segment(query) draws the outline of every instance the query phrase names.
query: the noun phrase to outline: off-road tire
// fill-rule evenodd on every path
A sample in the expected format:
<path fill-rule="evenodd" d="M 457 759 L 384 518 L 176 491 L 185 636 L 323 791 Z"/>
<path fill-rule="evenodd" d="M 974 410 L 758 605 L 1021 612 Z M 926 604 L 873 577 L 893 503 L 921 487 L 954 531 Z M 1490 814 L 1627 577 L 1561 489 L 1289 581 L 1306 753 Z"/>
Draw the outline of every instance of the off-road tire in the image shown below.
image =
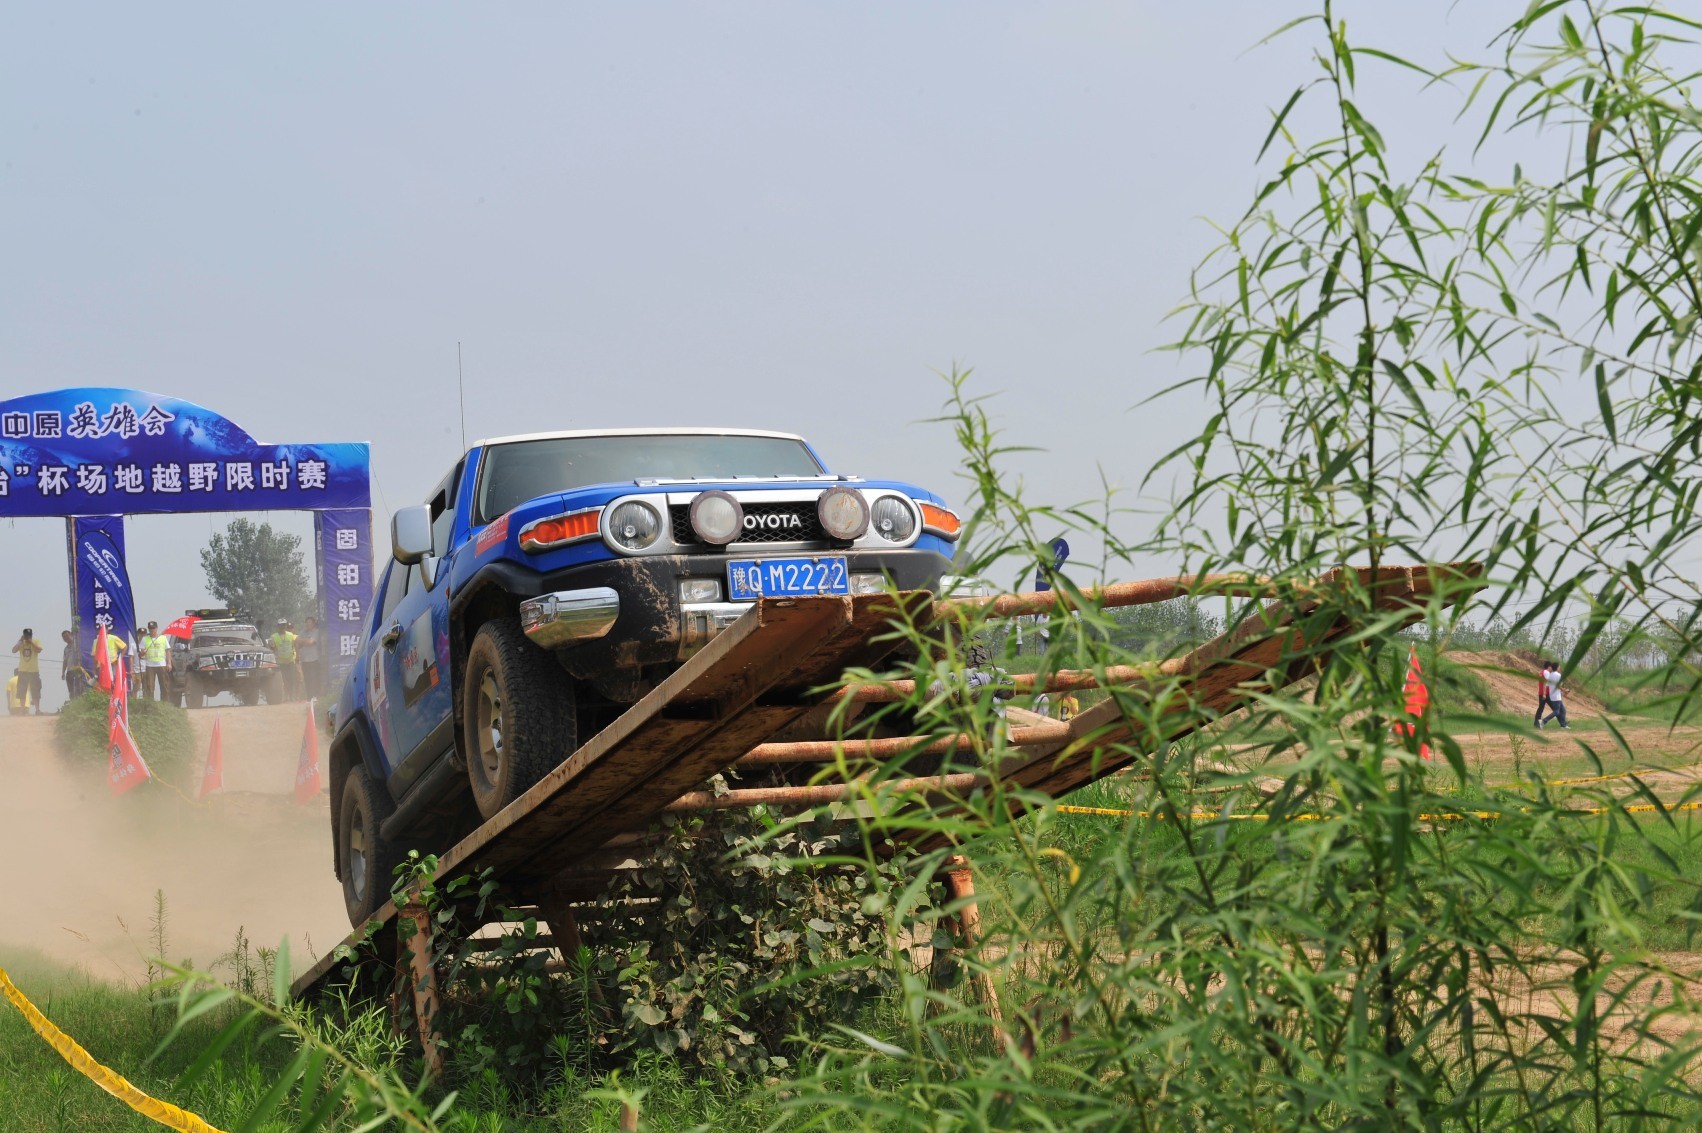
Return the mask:
<path fill-rule="evenodd" d="M 572 754 L 578 744 L 573 680 L 549 653 L 528 640 L 515 617 L 487 622 L 476 634 L 466 664 L 463 686 L 462 741 L 474 800 L 482 817 L 488 820 Z"/>
<path fill-rule="evenodd" d="M 336 832 L 336 844 L 346 910 L 352 926 L 358 928 L 389 898 L 394 869 L 405 858 L 405 850 L 382 837 L 379 829 L 395 808 L 387 792 L 372 780 L 364 766 L 357 765 L 347 774 L 342 787 Z"/>
<path fill-rule="evenodd" d="M 260 686 L 260 690 L 268 705 L 280 705 L 285 703 L 285 688 L 283 678 L 281 674 L 274 672 L 265 678 Z"/>
<path fill-rule="evenodd" d="M 185 691 L 185 706 L 190 709 L 200 709 L 204 707 L 205 695 L 201 680 L 197 675 L 191 674 L 186 678 Z"/>

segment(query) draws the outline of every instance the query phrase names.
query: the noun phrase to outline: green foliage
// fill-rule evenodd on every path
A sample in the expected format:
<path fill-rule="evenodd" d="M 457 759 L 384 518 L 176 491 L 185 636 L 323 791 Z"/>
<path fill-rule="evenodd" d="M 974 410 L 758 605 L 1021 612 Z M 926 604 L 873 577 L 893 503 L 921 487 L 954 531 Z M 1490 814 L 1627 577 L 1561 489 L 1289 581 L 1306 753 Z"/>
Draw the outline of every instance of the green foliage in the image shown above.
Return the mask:
<path fill-rule="evenodd" d="M 617 880 L 604 907 L 611 915 L 607 936 L 621 942 L 621 956 L 600 958 L 604 971 L 613 966 L 621 1020 L 613 1043 L 618 1048 L 650 1047 L 692 1066 L 752 1077 L 789 1069 L 792 1039 L 820 1033 L 825 1021 L 856 1021 L 894 982 L 883 965 L 871 962 L 886 953 L 889 927 L 875 889 L 902 876 L 901 864 L 877 863 L 866 869 L 856 840 L 828 823 L 775 825 L 774 818 L 762 812 L 726 811 L 669 824 L 662 847 L 634 874 Z"/>
<path fill-rule="evenodd" d="M 223 533 L 214 533 L 200 554 L 209 592 L 229 607 L 254 620 L 263 632 L 278 618 L 300 619 L 312 610 L 312 595 L 298 536 L 275 531 L 270 524 L 237 517 Z"/>
<path fill-rule="evenodd" d="M 1529 6 L 1497 43 L 1499 61 L 1431 69 L 1352 41 L 1329 5 L 1283 30 L 1314 37 L 1313 74 L 1282 104 L 1265 145 L 1272 163 L 1252 205 L 1194 281 L 1176 348 L 1191 374 L 1170 396 L 1200 395 L 1207 423 L 1152 470 L 1183 485 L 1151 541 L 1124 545 L 1099 503 L 1029 507 L 1002 467 L 1011 450 L 958 375 L 952 412 L 974 490 L 960 572 L 998 578 L 1036 560 L 1059 527 L 1104 540 L 1113 568 L 1163 555 L 1195 577 L 1190 598 L 1229 605 L 1226 629 L 1263 648 L 1270 691 L 1223 719 L 1166 669 L 1096 707 L 1101 759 L 1131 763 L 1126 805 L 1139 813 L 1091 839 L 1036 792 L 996 779 L 965 799 L 897 798 L 862 820 L 868 840 L 920 844 L 918 884 L 964 854 L 988 884 L 978 907 L 988 943 L 960 958 L 999 989 L 1002 1023 L 973 994 L 920 981 L 896 948 L 887 959 L 902 1002 L 886 1025 L 824 1041 L 791 1092 L 796 1127 L 965 1128 L 1644 1128 L 1676 1126 L 1698 1113 L 1702 1044 L 1677 1021 L 1694 1009 L 1687 980 L 1651 945 L 1669 923 L 1698 924 L 1695 827 L 1638 813 L 1613 785 L 1506 791 L 1469 769 L 1447 713 L 1401 735 L 1408 616 L 1421 615 L 1427 639 L 1447 641 L 1468 593 L 1455 586 L 1407 611 L 1383 609 L 1367 582 L 1384 563 L 1469 560 L 1483 564 L 1490 615 L 1517 610 L 1509 630 L 1554 628 L 1584 608 L 1567 667 L 1576 668 L 1616 619 L 1666 635 L 1665 679 L 1694 694 L 1696 601 L 1682 548 L 1699 532 L 1689 466 L 1699 436 L 1702 122 L 1688 103 L 1688 75 L 1661 69 L 1699 26 L 1653 8 L 1604 9 L 1562 1 Z M 1396 78 L 1425 84 L 1481 131 L 1478 168 L 1458 169 L 1446 151 L 1408 155 L 1371 120 Z M 1077 618 L 1057 619 L 1040 670 L 1137 664 L 1147 658 L 1088 600 Z M 933 732 L 987 737 L 943 770 L 1018 761 L 986 705 L 918 695 L 895 708 Z M 1480 171 L 1499 132 L 1563 132 L 1550 179 L 1489 183 Z M 1253 772 L 1207 777 L 1198 752 L 1170 738 L 1200 727 Z M 918 660 L 891 674 L 926 686 L 944 664 L 920 625 L 904 627 Z M 1592 388 L 1597 416 L 1559 408 L 1547 391 L 1576 374 Z M 870 881 L 898 918 L 914 890 Z M 866 780 L 870 791 L 911 771 L 898 759 Z M 1270 604 L 1232 596 L 1254 584 Z M 957 641 L 982 629 L 967 615 Z"/>
<path fill-rule="evenodd" d="M 193 730 L 186 711 L 164 702 L 134 697 L 129 700 L 130 729 L 139 751 L 155 775 L 182 786 L 193 773 L 195 746 Z M 96 689 L 69 703 L 60 711 L 55 724 L 55 743 L 62 756 L 104 772 L 110 760 L 106 694 Z"/>
<path fill-rule="evenodd" d="M 440 889 L 430 881 L 436 859 L 413 853 L 399 869 L 394 893 L 406 904 L 410 889 L 433 920 L 436 961 L 446 994 L 435 1025 L 444 1038 L 450 1075 L 464 1087 L 536 1098 L 564 1069 L 585 1077 L 656 1054 L 681 1067 L 732 1080 L 757 1080 L 792 1067 L 788 1046 L 820 1031 L 826 1020 L 855 1019 L 894 985 L 883 963 L 890 931 L 882 899 L 872 896 L 871 881 L 898 878 L 900 866 L 865 862 L 843 828 L 785 825 L 760 812 L 731 811 L 664 825 L 643 869 L 618 879 L 596 908 L 594 930 L 599 947 L 570 955 L 564 971 L 552 962 L 563 942 L 545 938 L 537 917 L 505 906 L 489 878 L 456 878 Z M 469 939 L 467 924 L 508 925 L 500 935 Z"/>

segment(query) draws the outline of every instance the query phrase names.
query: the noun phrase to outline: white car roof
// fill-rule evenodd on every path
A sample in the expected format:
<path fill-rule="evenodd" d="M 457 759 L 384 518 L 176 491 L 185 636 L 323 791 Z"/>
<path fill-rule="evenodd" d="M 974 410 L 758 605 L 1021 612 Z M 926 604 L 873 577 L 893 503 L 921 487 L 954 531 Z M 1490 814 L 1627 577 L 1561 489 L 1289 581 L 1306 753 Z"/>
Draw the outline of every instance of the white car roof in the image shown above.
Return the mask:
<path fill-rule="evenodd" d="M 482 439 L 475 443 L 480 447 L 540 440 L 608 436 L 688 435 L 715 436 L 737 436 L 785 439 L 803 442 L 803 436 L 790 433 L 760 430 L 707 427 L 648 427 L 642 428 L 570 430 L 513 435 Z"/>

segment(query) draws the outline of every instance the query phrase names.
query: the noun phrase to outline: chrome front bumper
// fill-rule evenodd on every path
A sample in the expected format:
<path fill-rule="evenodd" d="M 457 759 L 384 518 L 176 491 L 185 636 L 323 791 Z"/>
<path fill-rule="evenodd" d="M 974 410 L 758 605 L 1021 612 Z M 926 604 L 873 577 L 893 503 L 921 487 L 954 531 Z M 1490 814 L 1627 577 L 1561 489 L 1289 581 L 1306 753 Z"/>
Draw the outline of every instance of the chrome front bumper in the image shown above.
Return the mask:
<path fill-rule="evenodd" d="M 547 593 L 521 603 L 519 611 L 522 629 L 533 642 L 544 648 L 555 648 L 602 637 L 612 628 L 620 613 L 620 598 L 618 592 L 607 586 Z"/>

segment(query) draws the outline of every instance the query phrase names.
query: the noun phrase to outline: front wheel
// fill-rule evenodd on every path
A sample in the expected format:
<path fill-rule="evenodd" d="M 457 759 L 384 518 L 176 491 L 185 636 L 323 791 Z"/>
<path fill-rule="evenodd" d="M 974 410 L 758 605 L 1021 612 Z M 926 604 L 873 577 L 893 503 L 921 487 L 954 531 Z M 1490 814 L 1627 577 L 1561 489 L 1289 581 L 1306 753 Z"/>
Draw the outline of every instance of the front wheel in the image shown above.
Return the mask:
<path fill-rule="evenodd" d="M 489 622 L 478 631 L 468 656 L 463 687 L 463 737 L 470 784 L 480 814 L 487 821 L 564 760 L 577 748 L 576 708 L 572 680 L 554 659 L 525 636 L 516 618 Z"/>
<path fill-rule="evenodd" d="M 337 828 L 337 849 L 346 909 L 351 925 L 358 928 L 388 899 L 393 872 L 404 856 L 402 849 L 384 839 L 380 832 L 381 825 L 394 809 L 388 794 L 372 780 L 364 766 L 355 766 L 343 783 Z"/>
<path fill-rule="evenodd" d="M 205 692 L 201 678 L 194 674 L 190 674 L 186 681 L 185 699 L 187 708 L 198 709 L 204 707 Z"/>

